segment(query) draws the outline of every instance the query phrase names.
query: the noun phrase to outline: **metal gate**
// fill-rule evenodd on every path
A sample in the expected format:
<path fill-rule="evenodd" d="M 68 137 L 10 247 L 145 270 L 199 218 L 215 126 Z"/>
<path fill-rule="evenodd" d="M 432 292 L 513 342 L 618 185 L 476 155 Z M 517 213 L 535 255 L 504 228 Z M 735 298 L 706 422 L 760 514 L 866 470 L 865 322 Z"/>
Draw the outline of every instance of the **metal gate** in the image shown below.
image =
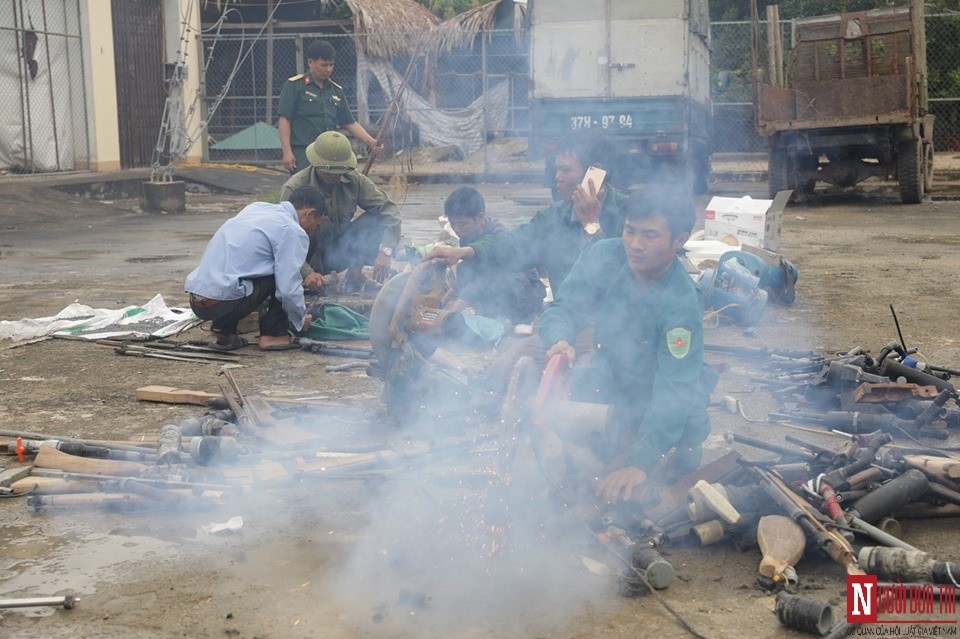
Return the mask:
<path fill-rule="evenodd" d="M 111 0 L 112 8 L 121 168 L 151 167 L 153 153 L 159 134 L 165 100 L 163 66 L 163 16 L 161 0 Z"/>

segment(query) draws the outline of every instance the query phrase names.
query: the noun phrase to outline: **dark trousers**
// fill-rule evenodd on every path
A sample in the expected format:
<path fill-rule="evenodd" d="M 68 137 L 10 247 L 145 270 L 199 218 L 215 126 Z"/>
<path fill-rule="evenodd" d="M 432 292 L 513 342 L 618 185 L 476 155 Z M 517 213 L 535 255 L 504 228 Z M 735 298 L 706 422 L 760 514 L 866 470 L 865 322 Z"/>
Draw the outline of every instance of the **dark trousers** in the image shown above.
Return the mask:
<path fill-rule="evenodd" d="M 365 265 L 372 265 L 377 256 L 383 235 L 383 229 L 380 225 L 380 214 L 375 211 L 367 211 L 344 226 L 336 228 L 331 224 L 321 226 L 311 237 L 310 246 L 306 262 L 317 272 L 324 274 L 342 271 L 352 267 L 361 267 Z"/>
<path fill-rule="evenodd" d="M 310 166 L 311 166 L 306 156 L 305 151 L 306 146 L 290 146 L 295 156 L 295 161 L 296 165 L 294 170 L 291 174 L 298 172 Z"/>
<path fill-rule="evenodd" d="M 607 424 L 607 431 L 595 439 L 589 448 L 613 470 L 629 465 L 632 451 L 639 435 L 639 428 L 647 412 L 650 400 L 645 394 L 624 390 L 616 391 L 614 380 L 607 378 L 607 372 L 588 365 L 573 368 L 571 386 L 571 399 L 575 401 L 608 404 L 612 406 L 612 412 Z M 699 467 L 702 459 L 702 443 L 709 435 L 711 427 L 707 410 L 710 394 L 716 384 L 716 374 L 711 367 L 705 366 L 701 375 L 700 383 L 691 387 L 688 400 L 694 407 L 685 423 L 672 455 L 668 456 L 671 473 L 687 474 Z"/>
<path fill-rule="evenodd" d="M 220 301 L 208 306 L 202 306 L 194 302 L 191 295 L 191 309 L 198 318 L 212 321 L 212 332 L 216 334 L 229 335 L 236 335 L 238 323 L 259 308 L 264 302 L 268 300 L 268 311 L 261 315 L 259 323 L 260 334 L 268 336 L 287 336 L 288 319 L 280 301 L 275 296 L 276 285 L 274 276 L 270 275 L 261 278 L 253 279 L 253 292 L 245 297 L 233 300 Z"/>

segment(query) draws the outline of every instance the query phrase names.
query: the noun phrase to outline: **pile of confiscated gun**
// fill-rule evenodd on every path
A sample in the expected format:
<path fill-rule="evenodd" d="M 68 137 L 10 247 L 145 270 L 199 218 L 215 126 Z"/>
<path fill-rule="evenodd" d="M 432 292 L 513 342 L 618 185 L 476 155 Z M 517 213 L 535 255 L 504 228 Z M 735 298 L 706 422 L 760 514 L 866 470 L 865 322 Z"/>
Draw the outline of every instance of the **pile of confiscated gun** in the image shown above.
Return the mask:
<path fill-rule="evenodd" d="M 848 575 L 877 575 L 880 588 L 915 589 L 932 597 L 947 587 L 954 598 L 960 581 L 960 565 L 935 559 L 899 538 L 902 529 L 896 518 L 960 516 L 960 458 L 955 448 L 927 446 L 921 439 L 941 444 L 960 422 L 956 391 L 949 378 L 958 372 L 924 363 L 922 357 L 892 341 L 874 358 L 860 348 L 828 358 L 809 352 L 706 345 L 706 350 L 764 360 L 765 377 L 753 379 L 771 388 L 781 407 L 770 419 L 820 425 L 844 442 L 833 449 L 787 434 L 783 444 L 730 432 L 725 439 L 778 455 L 773 460 L 747 461 L 733 451 L 656 496 L 632 515 L 621 513 L 606 531 L 621 530 L 632 545 L 632 565 L 621 574 L 621 593 L 634 596 L 659 587 L 650 576 L 650 549 L 667 543 L 709 545 L 728 538 L 742 548 L 760 547 L 759 584 L 778 593 L 777 614 L 783 624 L 822 635 L 845 636 L 849 629 L 842 623 L 833 628 L 830 607 L 792 593 L 799 580 L 794 566 L 806 551 L 821 551 L 841 565 Z M 686 509 L 671 507 L 664 500 L 677 501 L 677 489 L 686 490 Z"/>

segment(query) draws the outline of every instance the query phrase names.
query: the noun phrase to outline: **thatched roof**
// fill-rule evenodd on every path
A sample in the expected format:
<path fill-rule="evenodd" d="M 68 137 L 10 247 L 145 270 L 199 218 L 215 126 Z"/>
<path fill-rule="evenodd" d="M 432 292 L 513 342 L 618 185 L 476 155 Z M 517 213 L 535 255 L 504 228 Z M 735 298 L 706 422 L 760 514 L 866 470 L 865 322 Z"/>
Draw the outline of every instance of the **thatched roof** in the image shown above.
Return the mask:
<path fill-rule="evenodd" d="M 408 54 L 416 50 L 420 33 L 426 32 L 434 28 L 440 22 L 431 12 L 414 0 L 319 0 L 324 4 L 345 4 L 352 12 L 357 47 L 371 57 L 388 59 L 394 56 Z"/>
<path fill-rule="evenodd" d="M 430 48 L 439 52 L 446 52 L 456 48 L 471 45 L 479 33 L 493 31 L 496 27 L 496 15 L 498 7 L 502 2 L 512 5 L 513 15 L 513 29 L 518 41 L 522 30 L 524 15 L 526 6 L 513 0 L 492 0 L 485 4 L 457 15 L 443 22 L 430 33 Z"/>

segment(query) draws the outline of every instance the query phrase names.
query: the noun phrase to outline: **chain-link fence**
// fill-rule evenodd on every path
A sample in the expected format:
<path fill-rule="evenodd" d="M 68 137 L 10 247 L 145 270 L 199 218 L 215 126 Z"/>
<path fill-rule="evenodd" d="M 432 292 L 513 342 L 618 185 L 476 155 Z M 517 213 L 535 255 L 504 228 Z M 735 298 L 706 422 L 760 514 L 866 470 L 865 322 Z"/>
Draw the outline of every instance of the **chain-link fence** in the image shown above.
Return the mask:
<path fill-rule="evenodd" d="M 83 64 L 78 3 L 61 0 L 34 0 L 29 2 L 15 1 L 0 4 L 0 75 L 0 165 L 1 169 L 15 172 L 64 171 L 88 167 L 90 159 L 85 101 Z"/>
<path fill-rule="evenodd" d="M 334 34 L 276 33 L 270 38 L 253 39 L 237 33 L 204 38 L 204 51 L 209 60 L 205 81 L 210 160 L 279 163 L 281 155 L 276 128 L 279 94 L 287 79 L 305 71 L 304 50 L 313 40 L 324 39 L 333 45 L 337 53 L 333 80 L 343 87 L 355 117 L 376 136 L 378 125 L 399 92 L 410 59 L 396 59 L 389 62 L 368 57 L 357 51 L 354 35 Z M 476 170 L 497 170 L 497 157 L 503 153 L 503 139 L 524 138 L 527 128 L 527 66 L 525 34 L 519 40 L 513 31 L 495 31 L 477 37 L 473 45 L 438 54 L 423 47 L 418 49 L 400 99 L 402 117 L 393 116 L 386 130 L 387 156 L 396 156 L 399 151 L 421 146 L 439 147 L 450 155 L 480 163 Z M 418 42 L 420 34 L 408 34 L 411 43 Z"/>
<path fill-rule="evenodd" d="M 402 116 L 389 122 L 387 144 L 390 153 L 419 146 L 441 147 L 433 156 L 462 157 L 470 166 L 464 170 L 497 171 L 522 159 L 528 127 L 528 34 L 509 31 L 482 33 L 470 45 L 441 53 L 419 51 L 401 105 Z M 334 79 L 342 85 L 358 120 L 376 134 L 377 125 L 395 95 L 408 60 L 381 61 L 358 55 L 354 33 L 276 32 L 270 37 L 254 37 L 250 31 L 204 35 L 203 50 L 209 64 L 204 80 L 205 110 L 210 138 L 209 160 L 273 164 L 281 161 L 276 127 L 279 92 L 287 78 L 305 71 L 303 48 L 318 37 L 330 41 L 338 51 Z M 7 89 L 0 94 L 0 120 L 6 133 L 0 137 L 0 168 L 18 171 L 61 171 L 86 167 L 90 159 L 78 1 L 31 0 L 0 5 L 0 46 L 7 52 L 5 73 L 0 74 Z M 755 130 L 750 75 L 750 26 L 748 22 L 716 22 L 712 24 L 712 73 L 715 152 L 762 152 L 765 144 Z M 960 14 L 933 14 L 926 17 L 927 57 L 930 110 L 936 117 L 934 145 L 938 151 L 960 151 Z M 782 39 L 786 56 L 791 45 L 791 23 L 784 20 Z M 408 34 L 413 43 L 420 34 Z"/>
<path fill-rule="evenodd" d="M 761 152 L 765 150 L 763 139 L 758 135 L 754 127 L 754 112 L 751 79 L 751 28 L 749 22 L 714 22 L 712 26 L 712 47 L 711 60 L 713 84 L 714 126 L 714 152 Z M 927 55 L 929 111 L 936 116 L 934 130 L 934 148 L 939 151 L 960 151 L 960 14 L 933 14 L 926 16 Z M 792 21 L 781 21 L 784 58 L 789 54 L 792 43 Z M 766 23 L 761 21 L 762 32 L 766 34 Z M 760 60 L 761 67 L 766 68 L 765 62 Z"/>
<path fill-rule="evenodd" d="M 472 45 L 437 55 L 420 54 L 405 92 L 413 95 L 401 105 L 404 117 L 390 122 L 387 144 L 392 152 L 422 145 L 448 147 L 460 157 L 480 157 L 478 170 L 496 171 L 499 159 L 509 155 L 514 165 L 529 129 L 527 35 L 506 31 L 479 35 Z M 304 70 L 303 48 L 319 36 L 315 34 L 291 33 L 253 41 L 238 35 L 207 37 L 204 49 L 213 57 L 206 77 L 207 107 L 216 107 L 209 116 L 210 160 L 279 162 L 280 154 L 277 142 L 249 136 L 230 142 L 232 137 L 260 121 L 275 126 L 278 95 L 286 78 Z M 714 152 L 764 152 L 764 142 L 755 129 L 751 79 L 750 22 L 716 22 L 711 25 L 712 48 L 711 71 L 714 120 Z M 960 151 L 960 14 L 934 14 L 926 19 L 930 110 L 936 116 L 935 149 Z M 353 34 L 320 35 L 338 50 L 334 79 L 344 87 L 358 120 L 376 134 L 376 125 L 391 101 L 409 60 L 399 60 L 389 64 L 358 56 Z M 469 140 L 458 139 L 444 128 L 446 118 L 457 118 L 477 129 Z M 781 21 L 784 56 L 790 52 L 792 22 Z M 228 82 L 231 88 L 222 98 L 216 96 Z M 238 69 L 234 66 L 249 48 L 250 52 Z M 417 34 L 410 34 L 410 42 L 417 41 Z"/>

